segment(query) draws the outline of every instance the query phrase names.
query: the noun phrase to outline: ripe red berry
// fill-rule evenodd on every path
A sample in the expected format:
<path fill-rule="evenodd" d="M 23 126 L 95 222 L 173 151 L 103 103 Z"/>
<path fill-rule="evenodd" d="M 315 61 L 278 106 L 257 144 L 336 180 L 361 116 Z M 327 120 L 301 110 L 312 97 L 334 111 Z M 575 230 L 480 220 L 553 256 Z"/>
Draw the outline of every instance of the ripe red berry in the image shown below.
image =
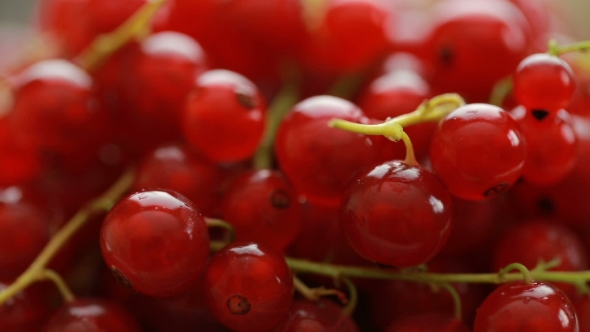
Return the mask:
<path fill-rule="evenodd" d="M 535 268 L 540 261 L 548 262 L 558 258 L 560 264 L 550 270 L 557 271 L 582 271 L 589 268 L 589 258 L 582 240 L 574 231 L 554 220 L 536 219 L 514 226 L 501 236 L 494 252 L 493 263 L 494 269 L 497 271 L 511 263 L 518 262 L 530 269 Z M 570 284 L 555 283 L 567 295 L 574 295 L 576 290 L 574 286 Z"/>
<path fill-rule="evenodd" d="M 289 332 L 312 331 L 327 331 L 350 332 L 358 332 L 359 328 L 351 318 L 343 313 L 343 308 L 330 300 L 322 299 L 315 302 L 307 300 L 297 300 L 293 303 L 288 316 L 273 332 Z"/>
<path fill-rule="evenodd" d="M 362 135 L 328 127 L 329 120 L 337 118 L 359 123 L 366 123 L 368 120 L 357 106 L 346 100 L 330 96 L 316 96 L 304 100 L 295 105 L 280 125 L 275 142 L 275 151 L 280 167 L 299 194 L 304 196 L 311 202 L 317 205 L 330 206 L 335 206 L 339 205 L 342 192 L 353 178 L 365 168 L 373 166 L 379 157 L 379 149 L 372 138 Z"/>
<path fill-rule="evenodd" d="M 102 226 L 100 242 L 104 259 L 117 278 L 137 291 L 151 296 L 168 296 L 177 294 L 191 287 L 201 274 L 209 256 L 209 235 L 203 217 L 185 197 L 174 192 L 160 191 L 146 191 L 133 194 L 121 200 L 107 215 Z"/>
<path fill-rule="evenodd" d="M 526 283 L 522 281 L 516 281 L 499 286 L 486 298 L 478 310 L 473 332 L 501 331 L 505 332 L 532 331 L 573 332 L 580 330 L 575 310 L 569 299 L 559 290 L 551 285 L 540 282 Z"/>
<path fill-rule="evenodd" d="M 521 175 L 526 155 L 525 143 L 517 123 L 501 108 L 487 104 L 468 104 L 455 110 L 442 119 L 434 136 L 430 152 L 430 157 L 433 170 L 445 184 L 452 195 L 469 200 L 482 200 L 496 196 L 510 188 Z"/>
<path fill-rule="evenodd" d="M 422 314 L 408 317 L 394 322 L 389 326 L 385 332 L 470 332 L 471 330 L 462 322 L 456 318 L 450 315 L 437 313 L 432 313 L 428 314 Z"/>
<path fill-rule="evenodd" d="M 223 199 L 223 207 L 222 211 L 223 219 L 234 227 L 236 234 L 236 240 L 244 242 L 253 242 L 272 247 L 276 251 L 282 252 L 291 244 L 298 235 L 301 227 L 301 205 L 296 194 L 281 172 L 267 170 L 247 171 L 235 179 L 227 190 Z"/>
<path fill-rule="evenodd" d="M 513 85 L 514 95 L 519 103 L 528 109 L 535 110 L 544 110 L 553 113 L 568 106 L 573 96 L 576 89 L 576 84 L 573 72 L 570 66 L 563 60 L 558 57 L 543 53 L 537 53 L 529 56 L 520 62 L 513 77 Z"/>
<path fill-rule="evenodd" d="M 378 166 L 361 176 L 348 187 L 342 199 L 341 214 L 341 221 L 345 233 L 351 245 L 359 255 L 371 261 L 388 266 L 405 267 L 418 265 L 428 261 L 438 254 L 448 239 L 452 225 L 452 202 L 448 191 L 435 175 L 422 168 L 408 165 L 400 161 L 393 161 Z"/>
<path fill-rule="evenodd" d="M 292 275 L 283 257 L 277 252 L 262 245 L 236 242 L 226 247 L 212 257 L 205 272 L 205 294 L 207 303 L 215 316 L 222 324 L 235 331 L 268 331 L 280 323 L 286 316 L 291 306 L 294 289 Z"/>
<path fill-rule="evenodd" d="M 79 298 L 65 304 L 56 312 L 55 312 L 45 327 L 45 332 L 73 332 L 82 331 L 105 332 L 138 332 L 142 330 L 131 314 L 118 304 L 107 300 L 95 298 Z"/>
<path fill-rule="evenodd" d="M 41 331 L 43 326 L 52 313 L 53 307 L 47 296 L 47 284 L 32 285 L 20 292 L 4 303 L 0 305 L 0 331 L 15 332 L 28 332 Z M 11 282 L 0 281 L 0 291 L 4 290 Z"/>
<path fill-rule="evenodd" d="M 197 80 L 193 91 L 186 101 L 182 117 L 182 128 L 185 139 L 200 152 L 210 159 L 218 162 L 237 161 L 246 159 L 253 155 L 262 137 L 266 121 L 266 105 L 258 89 L 250 80 L 239 74 L 225 70 L 211 70 L 201 75 Z"/>
<path fill-rule="evenodd" d="M 187 146 L 175 144 L 169 144 L 160 147 L 145 155 L 138 169 L 133 187 L 135 191 L 150 189 L 166 189 L 175 191 L 188 198 L 203 215 L 210 217 L 220 216 L 222 187 L 231 175 L 230 171 L 206 159 Z"/>

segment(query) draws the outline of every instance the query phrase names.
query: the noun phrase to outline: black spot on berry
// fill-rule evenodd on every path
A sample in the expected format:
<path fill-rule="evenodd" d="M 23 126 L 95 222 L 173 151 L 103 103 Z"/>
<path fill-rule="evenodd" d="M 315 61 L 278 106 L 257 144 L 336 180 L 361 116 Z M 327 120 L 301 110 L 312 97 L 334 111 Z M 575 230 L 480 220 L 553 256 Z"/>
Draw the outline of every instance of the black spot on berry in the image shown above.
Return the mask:
<path fill-rule="evenodd" d="M 253 109 L 256 107 L 256 103 L 253 97 L 247 94 L 241 92 L 237 92 L 236 95 L 239 103 L 243 106 L 248 109 Z"/>
<path fill-rule="evenodd" d="M 541 213 L 546 214 L 550 214 L 554 213 L 555 209 L 555 206 L 553 202 L 550 198 L 546 197 L 541 197 L 538 201 L 537 205 Z"/>
<path fill-rule="evenodd" d="M 239 294 L 235 294 L 227 299 L 226 304 L 228 309 L 231 314 L 238 315 L 243 315 L 247 314 L 250 310 L 251 309 L 251 305 L 247 299 L 243 296 Z"/>
<path fill-rule="evenodd" d="M 272 205 L 273 206 L 278 209 L 286 209 L 290 206 L 290 202 L 291 200 L 288 194 L 288 193 L 283 190 L 279 189 L 278 189 L 274 191 L 273 192 L 270 197 L 270 201 Z"/>
<path fill-rule="evenodd" d="M 452 48 L 448 45 L 444 45 L 440 48 L 439 53 L 439 58 L 442 63 L 447 66 L 450 66 L 454 61 L 454 53 Z"/>
<path fill-rule="evenodd" d="M 113 275 L 117 281 L 118 282 L 128 288 L 132 288 L 132 286 L 128 279 L 127 278 L 121 271 L 114 267 L 111 267 L 111 271 Z"/>
<path fill-rule="evenodd" d="M 503 182 L 485 191 L 484 194 L 485 197 L 492 197 L 496 196 L 505 191 L 509 188 L 509 183 Z"/>
<path fill-rule="evenodd" d="M 539 109 L 533 109 L 531 112 L 531 113 L 536 120 L 541 121 L 546 118 L 549 114 L 549 112 L 545 110 Z"/>

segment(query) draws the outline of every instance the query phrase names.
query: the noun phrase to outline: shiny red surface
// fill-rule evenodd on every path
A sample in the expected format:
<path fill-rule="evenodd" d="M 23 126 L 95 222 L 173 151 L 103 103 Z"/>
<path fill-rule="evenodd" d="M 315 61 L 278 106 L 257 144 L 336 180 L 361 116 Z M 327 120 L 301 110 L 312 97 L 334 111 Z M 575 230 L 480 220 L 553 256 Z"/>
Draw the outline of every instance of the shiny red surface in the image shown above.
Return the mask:
<path fill-rule="evenodd" d="M 174 192 L 158 191 L 146 191 L 133 194 L 120 201 L 109 213 L 104 220 L 101 232 L 101 249 L 107 265 L 117 277 L 137 291 L 151 296 L 168 296 L 177 294 L 189 288 L 202 272 L 209 257 L 209 235 L 203 217 L 186 198 Z"/>
<path fill-rule="evenodd" d="M 205 272 L 205 294 L 207 303 L 216 318 L 227 327 L 238 332 L 247 331 L 263 331 L 270 330 L 281 322 L 287 315 L 292 304 L 294 288 L 292 275 L 283 257 L 277 252 L 268 247 L 261 245 L 242 242 L 237 242 L 226 247 L 214 255 L 209 263 Z M 235 299 L 242 299 L 242 303 L 236 303 Z"/>
<path fill-rule="evenodd" d="M 371 261 L 388 266 L 407 267 L 422 264 L 434 257 L 442 248 L 446 242 L 451 231 L 452 223 L 452 202 L 448 191 L 435 175 L 422 168 L 410 166 L 400 161 L 394 161 L 377 166 L 354 181 L 347 189 L 342 200 L 340 221 L 350 244 L 359 255 Z"/>
<path fill-rule="evenodd" d="M 574 307 L 568 298 L 560 291 L 554 287 L 544 283 L 536 282 L 528 284 L 522 281 L 518 281 L 501 285 L 488 296 L 478 310 L 473 332 L 490 332 L 494 331 L 511 332 L 522 331 L 553 332 L 580 331 Z"/>
<path fill-rule="evenodd" d="M 453 196 L 470 200 L 481 200 L 494 197 L 510 188 L 521 175 L 526 155 L 525 141 L 517 123 L 501 108 L 487 104 L 468 104 L 455 110 L 442 119 L 435 134 L 431 145 L 430 156 L 432 168 L 445 184 Z"/>

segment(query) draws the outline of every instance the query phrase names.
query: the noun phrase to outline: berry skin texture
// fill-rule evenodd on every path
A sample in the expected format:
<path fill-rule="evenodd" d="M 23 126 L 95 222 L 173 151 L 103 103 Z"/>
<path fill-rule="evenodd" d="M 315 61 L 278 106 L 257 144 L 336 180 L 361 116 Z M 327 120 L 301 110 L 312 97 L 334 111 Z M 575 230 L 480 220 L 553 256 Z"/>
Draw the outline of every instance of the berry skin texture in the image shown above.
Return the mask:
<path fill-rule="evenodd" d="M 488 104 L 468 104 L 457 109 L 450 113 L 440 122 L 433 139 L 430 151 L 430 157 L 433 170 L 445 184 L 452 195 L 467 200 L 482 200 L 494 197 L 510 188 L 517 180 L 521 176 L 526 156 L 525 142 L 517 124 L 504 109 Z"/>
<path fill-rule="evenodd" d="M 386 332 L 470 332 L 470 329 L 461 321 L 449 315 L 437 313 L 430 313 L 428 314 L 422 314 L 408 317 L 393 323 L 387 328 Z"/>
<path fill-rule="evenodd" d="M 118 304 L 106 300 L 93 298 L 79 298 L 63 305 L 51 318 L 45 328 L 44 332 L 77 332 L 81 331 L 96 332 L 139 332 L 142 330 L 131 314 Z"/>
<path fill-rule="evenodd" d="M 372 167 L 377 161 L 379 151 L 373 138 L 362 135 L 328 127 L 329 120 L 337 118 L 359 123 L 367 123 L 368 120 L 357 106 L 347 100 L 330 96 L 316 96 L 304 100 L 295 105 L 283 120 L 279 128 L 275 142 L 275 151 L 280 167 L 300 195 L 304 195 L 313 204 L 326 207 L 339 205 L 342 194 L 349 182 L 357 176 L 359 172 L 368 167 Z"/>
<path fill-rule="evenodd" d="M 171 296 L 184 291 L 192 286 L 204 269 L 209 253 L 209 234 L 203 217 L 184 196 L 174 192 L 160 191 L 146 191 L 132 194 L 119 202 L 107 215 L 102 226 L 100 242 L 104 259 L 113 272 L 123 283 L 144 294 L 154 296 Z"/>
<path fill-rule="evenodd" d="M 441 251 L 451 231 L 453 210 L 451 198 L 447 190 L 437 177 L 424 169 L 408 165 L 400 161 L 394 161 L 377 166 L 369 172 L 360 177 L 350 185 L 343 196 L 340 221 L 350 244 L 359 255 L 371 261 L 388 266 L 405 267 L 415 266 L 427 262 Z"/>
<path fill-rule="evenodd" d="M 323 298 L 318 301 L 300 300 L 296 300 L 290 310 L 289 315 L 281 325 L 272 331 L 275 332 L 312 332 L 316 331 L 327 332 L 359 332 L 359 329 L 351 318 L 343 313 L 342 307 L 331 301 Z"/>
<path fill-rule="evenodd" d="M 236 233 L 237 240 L 265 244 L 282 253 L 298 236 L 301 225 L 302 208 L 293 189 L 280 171 L 259 170 L 245 172 L 233 181 L 225 194 L 222 205 L 222 211 L 223 219 L 232 225 Z"/>
<path fill-rule="evenodd" d="M 216 318 L 224 325 L 232 330 L 240 332 L 249 331 L 268 331 L 280 323 L 286 316 L 291 306 L 294 289 L 292 275 L 284 259 L 279 253 L 268 247 L 262 245 L 240 242 L 236 242 L 226 247 L 214 255 L 211 259 L 204 275 L 204 285 L 206 302 Z"/>
<path fill-rule="evenodd" d="M 568 106 L 576 90 L 576 84 L 573 72 L 570 66 L 563 60 L 558 57 L 543 53 L 531 55 L 521 61 L 516 70 L 513 80 L 513 89 L 515 97 L 520 104 L 528 109 L 549 111 L 553 113 Z"/>
<path fill-rule="evenodd" d="M 551 285 L 540 282 L 525 283 L 522 280 L 501 285 L 492 292 L 484 301 L 478 310 L 473 332 L 490 332 L 495 331 L 510 332 L 525 331 L 548 332 L 576 332 L 580 330 L 574 307 L 568 298 L 560 291 Z"/>
<path fill-rule="evenodd" d="M 198 78 L 194 89 L 187 99 L 182 116 L 182 128 L 185 139 L 206 157 L 217 162 L 227 162 L 244 160 L 253 155 L 262 137 L 265 125 L 266 105 L 257 87 L 245 77 L 237 73 L 225 70 L 212 70 L 204 73 Z"/>

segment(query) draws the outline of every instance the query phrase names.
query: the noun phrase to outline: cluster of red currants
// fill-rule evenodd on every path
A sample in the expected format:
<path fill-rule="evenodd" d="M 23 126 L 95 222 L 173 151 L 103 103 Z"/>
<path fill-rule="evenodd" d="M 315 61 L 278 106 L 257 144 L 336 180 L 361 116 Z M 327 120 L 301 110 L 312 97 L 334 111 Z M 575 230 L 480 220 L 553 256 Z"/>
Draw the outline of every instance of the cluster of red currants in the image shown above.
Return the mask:
<path fill-rule="evenodd" d="M 456 331 L 590 331 L 590 204 L 590 59 L 579 51 L 590 49 L 590 43 L 546 44 L 551 37 L 568 43 L 567 30 L 550 0 L 444 0 L 426 4 L 405 0 L 40 0 L 34 22 L 45 46 L 0 71 L 0 331 L 228 331 Z M 494 289 L 482 283 L 501 284 Z"/>

